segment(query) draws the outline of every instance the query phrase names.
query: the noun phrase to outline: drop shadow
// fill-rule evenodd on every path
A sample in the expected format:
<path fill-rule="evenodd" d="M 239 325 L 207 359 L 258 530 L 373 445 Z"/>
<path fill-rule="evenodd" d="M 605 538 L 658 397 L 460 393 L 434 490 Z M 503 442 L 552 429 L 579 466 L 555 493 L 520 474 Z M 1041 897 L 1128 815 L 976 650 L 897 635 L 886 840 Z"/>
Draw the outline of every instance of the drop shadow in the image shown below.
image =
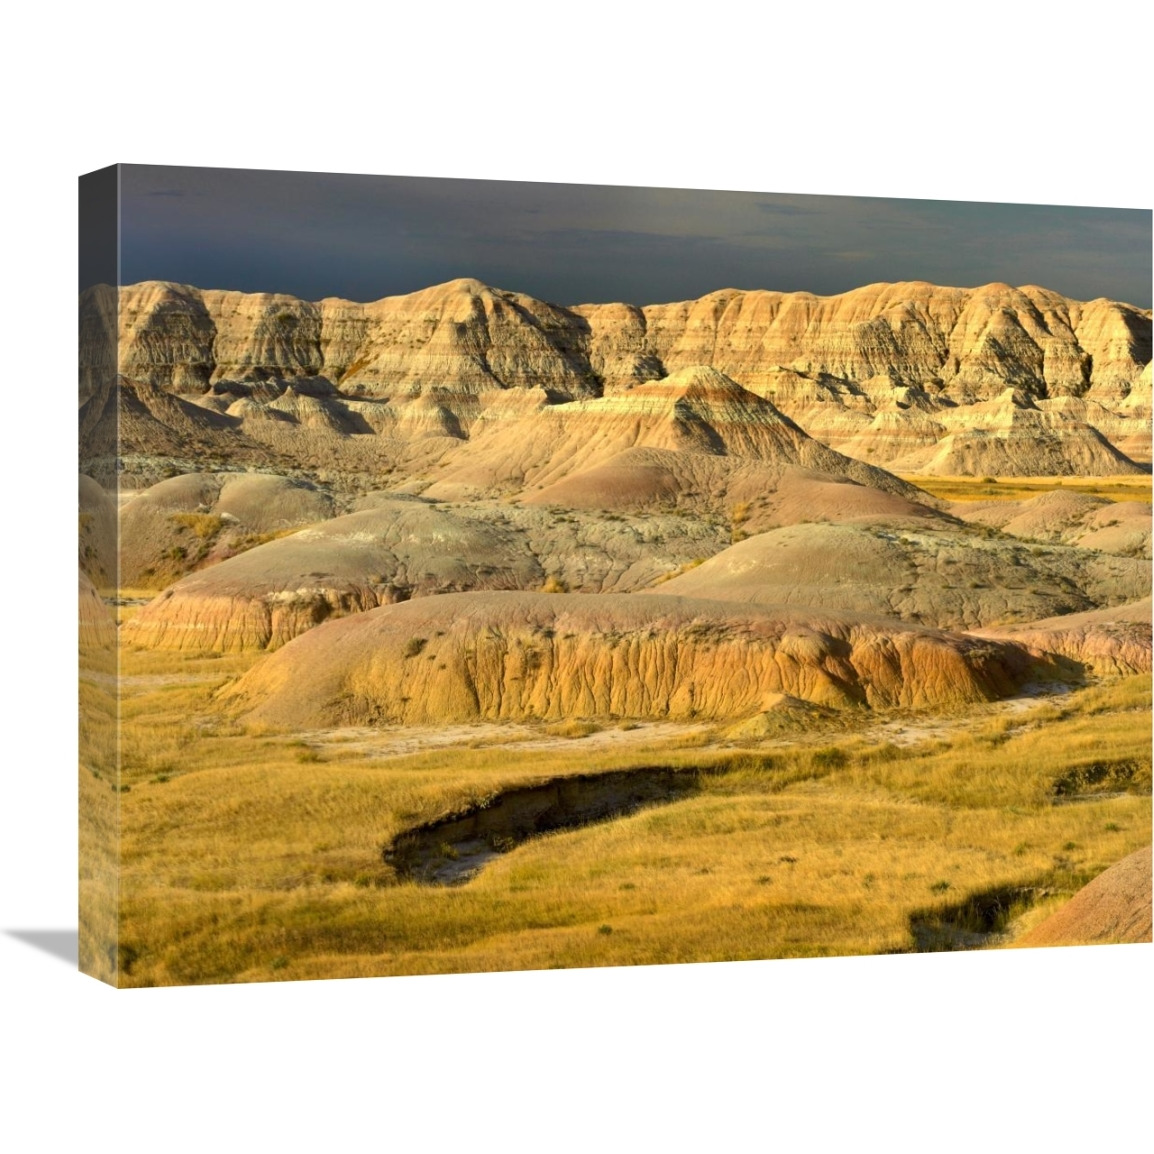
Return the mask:
<path fill-rule="evenodd" d="M 30 930 L 8 929 L 3 931 L 7 936 L 24 942 L 50 955 L 70 964 L 75 969 L 78 965 L 78 931 L 74 929 L 42 929 Z"/>

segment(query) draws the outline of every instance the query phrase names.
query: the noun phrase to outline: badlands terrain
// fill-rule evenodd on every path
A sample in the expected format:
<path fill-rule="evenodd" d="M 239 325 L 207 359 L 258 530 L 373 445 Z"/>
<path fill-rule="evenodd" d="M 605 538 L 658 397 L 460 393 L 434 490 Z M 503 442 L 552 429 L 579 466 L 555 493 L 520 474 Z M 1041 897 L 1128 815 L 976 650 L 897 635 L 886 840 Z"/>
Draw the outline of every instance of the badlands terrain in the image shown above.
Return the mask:
<path fill-rule="evenodd" d="M 118 913 L 99 868 L 81 878 L 91 914 L 81 942 L 85 964 L 124 985 L 880 952 L 1149 937 L 1149 867 L 1121 869 L 1127 915 L 1097 926 L 1093 890 L 1066 920 L 1047 921 L 1083 885 L 1150 844 L 1151 312 L 1114 301 L 1075 302 L 1038 287 L 876 284 L 835 296 L 726 290 L 681 304 L 559 306 L 461 279 L 373 304 L 218 291 L 153 281 L 81 297 L 80 606 L 85 757 L 80 780 L 90 847 L 119 824 L 122 866 Z"/>

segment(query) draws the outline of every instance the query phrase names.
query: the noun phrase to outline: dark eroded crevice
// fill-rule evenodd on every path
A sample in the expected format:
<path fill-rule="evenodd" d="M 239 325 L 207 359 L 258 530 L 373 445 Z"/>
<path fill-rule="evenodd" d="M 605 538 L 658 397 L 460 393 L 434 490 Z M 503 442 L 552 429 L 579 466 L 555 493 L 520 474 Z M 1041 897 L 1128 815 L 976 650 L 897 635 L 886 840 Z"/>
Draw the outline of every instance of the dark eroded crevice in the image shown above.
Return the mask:
<path fill-rule="evenodd" d="M 567 776 L 506 790 L 463 811 L 400 833 L 384 851 L 384 861 L 395 869 L 398 877 L 436 885 L 461 885 L 477 874 L 491 859 L 542 833 L 585 826 L 630 814 L 642 808 L 676 801 L 698 791 L 703 770 L 677 770 L 667 767 L 648 767 L 629 770 Z"/>
<path fill-rule="evenodd" d="M 914 952 L 941 952 L 978 949 L 999 944 L 1008 939 L 1009 924 L 1037 902 L 1053 895 L 1054 889 L 1040 883 L 996 887 L 970 896 L 955 904 L 930 911 L 918 911 L 910 915 L 909 922 Z"/>

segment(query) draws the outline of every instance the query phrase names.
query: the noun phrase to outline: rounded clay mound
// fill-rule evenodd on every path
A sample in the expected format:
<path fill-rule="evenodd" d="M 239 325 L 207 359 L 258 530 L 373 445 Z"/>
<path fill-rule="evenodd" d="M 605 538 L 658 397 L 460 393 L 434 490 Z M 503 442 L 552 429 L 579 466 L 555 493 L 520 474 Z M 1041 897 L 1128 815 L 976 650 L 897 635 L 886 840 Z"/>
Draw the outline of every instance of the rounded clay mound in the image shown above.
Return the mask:
<path fill-rule="evenodd" d="M 1147 942 L 1152 941 L 1152 848 L 1148 846 L 1135 852 L 1109 868 L 1088 884 L 1056 912 L 1013 943 L 1022 947 Z"/>
<path fill-rule="evenodd" d="M 1151 563 L 1134 558 L 1101 558 L 1064 547 L 1031 551 L 1012 541 L 987 538 L 930 523 L 883 523 L 799 524 L 757 534 L 726 549 L 694 569 L 658 586 L 658 593 L 772 604 L 806 605 L 892 616 L 941 628 L 970 629 L 1016 621 L 1028 622 L 1063 612 L 1094 609 L 1106 603 L 1136 600 L 1150 587 Z"/>
<path fill-rule="evenodd" d="M 539 587 L 544 576 L 539 565 L 507 527 L 454 518 L 439 507 L 410 499 L 395 499 L 270 542 L 188 576 L 156 597 L 124 628 L 125 641 L 149 647 L 230 651 L 278 646 L 329 617 L 359 612 L 412 596 L 482 585 L 500 588 Z"/>
<path fill-rule="evenodd" d="M 254 543 L 253 538 L 323 521 L 334 514 L 333 500 L 310 483 L 269 474 L 246 473 L 226 474 L 197 473 L 180 475 L 158 482 L 129 501 L 120 512 L 121 584 L 128 587 L 142 586 L 155 588 L 191 569 L 215 565 Z"/>
<path fill-rule="evenodd" d="M 435 724 L 481 720 L 553 719 L 583 716 L 734 720 L 759 713 L 780 693 L 825 706 L 943 706 L 996 699 L 1014 691 L 1028 673 L 1030 662 L 1018 647 L 947 634 L 892 621 L 837 614 L 657 596 L 499 593 L 450 594 L 387 606 L 317 627 L 268 657 L 225 692 L 225 699 L 254 720 L 295 728 L 348 724 Z"/>
<path fill-rule="evenodd" d="M 1058 660 L 1081 673 L 1091 673 L 1098 676 L 1123 676 L 1150 672 L 1152 667 L 1151 597 L 1128 604 L 1062 616 L 1002 629 L 981 631 L 981 636 L 1017 642 L 1036 655 Z"/>

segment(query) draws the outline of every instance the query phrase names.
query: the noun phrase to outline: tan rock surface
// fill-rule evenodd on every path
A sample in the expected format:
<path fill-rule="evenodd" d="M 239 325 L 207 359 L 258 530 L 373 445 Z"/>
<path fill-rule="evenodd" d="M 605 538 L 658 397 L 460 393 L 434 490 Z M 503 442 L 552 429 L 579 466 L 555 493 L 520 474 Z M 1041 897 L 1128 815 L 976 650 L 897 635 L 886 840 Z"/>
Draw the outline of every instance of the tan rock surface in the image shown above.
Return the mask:
<path fill-rule="evenodd" d="M 750 603 L 805 605 L 834 610 L 889 616 L 946 629 L 970 629 L 1129 602 L 1145 595 L 1151 586 L 1151 565 L 1146 560 L 1101 557 L 1070 548 L 1048 548 L 1034 553 L 1004 539 L 988 539 L 933 523 L 851 523 L 801 524 L 762 533 L 733 545 L 697 567 L 656 587 L 656 592 Z"/>
<path fill-rule="evenodd" d="M 729 476 L 745 462 L 762 462 L 777 471 L 793 464 L 909 497 L 925 496 L 886 472 L 845 457 L 814 440 L 770 404 L 712 368 L 694 365 L 663 379 L 605 397 L 534 410 L 528 420 L 487 423 L 477 430 L 469 443 L 450 456 L 428 496 L 527 490 L 541 500 L 570 504 L 578 499 L 571 485 L 568 497 L 551 491 L 553 486 L 596 469 L 663 462 L 672 473 L 695 467 L 717 476 Z M 670 484 L 680 492 L 683 482 L 654 479 L 656 496 L 667 495 Z M 611 487 L 603 476 L 592 479 L 599 490 Z M 630 488 L 642 494 L 644 478 L 636 478 Z"/>
<path fill-rule="evenodd" d="M 928 495 L 889 477 L 880 488 L 869 483 L 873 474 L 861 471 L 858 480 L 797 465 L 651 449 L 629 449 L 605 462 L 520 497 L 525 504 L 587 509 L 654 510 L 674 509 L 687 513 L 739 517 L 742 531 L 749 533 L 774 526 L 812 520 L 837 520 L 867 517 L 934 517 L 937 503 Z"/>
<path fill-rule="evenodd" d="M 584 717 L 739 719 L 763 711 L 777 693 L 831 706 L 938 706 L 988 700 L 1013 692 L 1027 674 L 1028 662 L 1019 649 L 895 623 L 833 614 L 677 598 L 570 594 L 466 593 L 410 601 L 321 625 L 270 655 L 224 693 L 224 700 L 253 720 L 297 728 L 341 724 L 414 724 Z"/>
<path fill-rule="evenodd" d="M 115 587 L 117 580 L 117 512 L 111 496 L 92 478 L 81 473 L 78 486 L 79 524 L 78 546 L 79 550 L 79 567 L 91 581 L 101 588 L 109 589 Z"/>
<path fill-rule="evenodd" d="M 1117 436 L 1116 446 L 1134 460 L 1149 464 L 1152 456 L 1151 429 L 1151 418 L 1152 406 L 1151 363 L 1147 363 L 1141 374 L 1132 385 L 1126 397 L 1117 403 L 1116 411 L 1125 424 L 1112 435 Z"/>
<path fill-rule="evenodd" d="M 475 589 L 538 590 L 545 586 L 596 593 L 644 588 L 660 576 L 720 549 L 726 537 L 724 528 L 669 515 L 632 521 L 483 503 L 458 508 L 378 493 L 364 499 L 358 511 L 269 543 L 185 577 L 144 607 L 122 630 L 126 642 L 152 647 L 222 651 L 276 647 L 327 619 L 414 597 Z"/>
<path fill-rule="evenodd" d="M 934 446 L 947 434 L 935 412 L 918 406 L 904 405 L 894 402 L 878 409 L 869 424 L 850 438 L 836 440 L 837 449 L 846 455 L 883 467 L 894 461 Z"/>
<path fill-rule="evenodd" d="M 161 481 L 128 500 L 120 511 L 120 549 L 121 583 L 128 587 L 154 587 L 158 578 L 172 579 L 193 568 L 215 564 L 250 546 L 253 538 L 325 520 L 334 515 L 334 500 L 311 484 L 270 474 L 248 473 L 218 474 L 185 474 Z"/>
<path fill-rule="evenodd" d="M 91 581 L 83 570 L 78 570 L 78 642 L 81 655 L 81 675 L 94 672 L 113 673 L 115 668 L 116 625 L 111 613 Z M 100 661 L 102 656 L 109 660 Z"/>
<path fill-rule="evenodd" d="M 1151 506 L 1149 502 L 1127 501 L 1112 502 L 1106 499 L 1065 490 L 1058 489 L 1023 500 L 954 502 L 948 506 L 948 512 L 962 520 L 994 527 L 1005 533 L 1034 542 L 1040 541 L 1067 544 L 1124 556 L 1151 558 Z"/>
<path fill-rule="evenodd" d="M 1042 413 L 1059 415 L 1092 427 L 1104 437 L 1117 450 L 1135 461 L 1150 463 L 1151 419 L 1148 412 L 1144 413 L 1137 381 L 1130 395 L 1111 409 L 1091 398 L 1066 396 L 1036 401 L 1037 407 Z"/>
<path fill-rule="evenodd" d="M 987 475 L 992 476 L 1102 476 L 1138 474 L 1144 470 L 1116 449 L 1099 431 L 1058 409 L 1043 411 L 1023 392 L 1009 388 L 996 399 L 937 413 L 937 419 L 949 432 L 937 443 L 889 460 L 888 465 L 894 472 L 931 476 Z"/>
<path fill-rule="evenodd" d="M 1020 626 L 974 631 L 977 636 L 1017 642 L 1035 655 L 1062 659 L 1067 667 L 1101 676 L 1121 676 L 1150 672 L 1152 667 L 1151 597 L 1133 603 L 1055 617 Z"/>
<path fill-rule="evenodd" d="M 121 370 L 127 377 L 186 390 L 189 383 L 272 374 L 286 379 L 321 372 L 346 391 L 382 396 L 409 395 L 448 382 L 467 391 L 541 384 L 569 397 L 620 388 L 695 364 L 709 364 L 760 393 L 781 370 L 857 383 L 883 377 L 903 386 L 939 381 L 963 400 L 987 397 L 1011 383 L 1040 396 L 1080 395 L 1092 388 L 1097 400 L 1121 400 L 1150 357 L 1150 312 L 1112 301 L 1073 302 L 1045 289 L 994 284 L 970 290 L 913 282 L 871 285 L 826 298 L 804 293 L 722 290 L 695 301 L 653 305 L 609 304 L 564 308 L 464 279 L 364 305 L 333 299 L 314 304 L 279 295 L 222 292 L 151 281 L 121 289 Z"/>
<path fill-rule="evenodd" d="M 1150 942 L 1152 938 L 1152 863 L 1151 849 L 1148 845 L 1116 863 L 1084 887 L 1059 910 L 1014 942 L 1014 946 L 1029 947 Z"/>
<path fill-rule="evenodd" d="M 192 407 L 221 418 L 218 390 L 254 388 L 229 415 L 273 454 L 301 455 L 303 467 L 371 475 L 374 457 L 394 467 L 422 469 L 437 463 L 430 445 L 411 460 L 405 453 L 414 438 L 468 439 L 500 393 L 538 392 L 551 403 L 628 394 L 694 365 L 709 365 L 775 405 L 819 440 L 837 447 L 852 440 L 855 456 L 884 463 L 929 448 L 937 413 L 958 406 L 960 443 L 946 447 L 955 466 L 983 470 L 1004 447 L 985 437 L 969 445 L 966 408 L 987 402 L 1010 386 L 1027 398 L 1077 399 L 1082 407 L 1053 408 L 1068 421 L 1020 428 L 1026 438 L 1042 433 L 1048 455 L 1076 454 L 1071 467 L 1080 472 L 1104 469 L 1103 447 L 1093 443 L 1094 417 L 1114 445 L 1148 453 L 1150 312 L 1105 300 L 1081 304 L 1036 287 L 940 288 L 920 282 L 871 285 L 832 297 L 724 290 L 694 301 L 638 307 L 630 304 L 583 305 L 567 309 L 464 279 L 366 305 L 331 299 L 315 304 L 273 294 L 240 294 L 151 281 L 121 289 L 121 371 L 140 391 L 152 387 L 198 399 Z M 341 395 L 282 403 L 258 389 L 288 383 L 297 391 L 322 380 Z M 153 429 L 138 452 L 189 457 L 189 446 L 159 445 Z M 109 319 L 93 297 L 84 316 L 95 334 Z M 356 433 L 380 435 L 396 443 L 367 447 Z M 701 440 L 690 423 L 678 447 Z M 135 453 L 138 430 L 128 429 Z"/>

